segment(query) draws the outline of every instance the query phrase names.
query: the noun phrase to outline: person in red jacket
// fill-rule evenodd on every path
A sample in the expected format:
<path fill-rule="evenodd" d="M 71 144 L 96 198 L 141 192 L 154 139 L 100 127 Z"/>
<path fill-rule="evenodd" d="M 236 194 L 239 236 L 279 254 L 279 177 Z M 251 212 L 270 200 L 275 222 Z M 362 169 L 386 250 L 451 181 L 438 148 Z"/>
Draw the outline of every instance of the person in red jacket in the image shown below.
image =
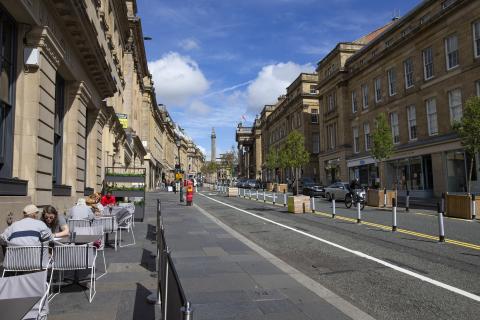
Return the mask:
<path fill-rule="evenodd" d="M 114 206 L 116 204 L 116 200 L 114 196 L 112 195 L 110 191 L 107 191 L 106 195 L 103 196 L 101 200 L 101 204 L 104 206 Z"/>

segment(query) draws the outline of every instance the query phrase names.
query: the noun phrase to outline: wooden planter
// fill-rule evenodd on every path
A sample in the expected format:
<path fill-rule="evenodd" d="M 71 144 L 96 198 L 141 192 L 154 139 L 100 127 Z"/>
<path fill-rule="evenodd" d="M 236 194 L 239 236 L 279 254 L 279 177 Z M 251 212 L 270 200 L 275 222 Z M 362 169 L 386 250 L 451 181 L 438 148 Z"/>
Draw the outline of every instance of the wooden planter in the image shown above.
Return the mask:
<path fill-rule="evenodd" d="M 227 193 L 226 196 L 229 197 L 237 197 L 238 195 L 238 188 L 236 187 L 230 187 L 227 189 Z"/>
<path fill-rule="evenodd" d="M 384 205 L 384 190 L 372 189 L 368 189 L 367 198 L 367 204 L 368 206 L 379 207 L 383 207 Z M 395 196 L 395 191 L 391 190 L 387 190 L 387 207 L 392 207 L 392 200 Z"/>
<path fill-rule="evenodd" d="M 472 219 L 472 200 L 471 195 L 467 194 L 461 195 L 455 195 L 447 193 L 445 201 L 445 216 L 458 218 L 465 219 Z M 476 200 L 476 210 L 478 213 L 480 202 L 480 200 Z"/>
<path fill-rule="evenodd" d="M 278 184 L 276 190 L 277 188 L 277 192 L 279 193 L 283 193 L 288 191 L 288 185 L 286 184 Z"/>
<path fill-rule="evenodd" d="M 274 183 L 269 183 L 271 182 L 267 183 L 266 188 L 267 191 L 273 191 L 274 189 Z"/>
<path fill-rule="evenodd" d="M 297 195 L 299 196 L 290 196 L 289 195 L 287 204 L 288 208 L 288 212 L 295 213 L 293 214 L 300 213 L 306 213 L 311 212 L 310 201 L 310 197 L 301 195 Z"/>

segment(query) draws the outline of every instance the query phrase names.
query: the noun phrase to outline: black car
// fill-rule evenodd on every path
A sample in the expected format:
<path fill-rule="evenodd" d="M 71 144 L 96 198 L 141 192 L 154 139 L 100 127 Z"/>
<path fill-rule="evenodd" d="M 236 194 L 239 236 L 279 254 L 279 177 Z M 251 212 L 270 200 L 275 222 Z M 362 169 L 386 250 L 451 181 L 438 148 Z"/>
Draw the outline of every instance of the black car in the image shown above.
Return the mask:
<path fill-rule="evenodd" d="M 253 179 L 248 179 L 244 184 L 244 188 L 253 189 L 258 189 L 260 188 L 260 184 L 257 180 Z"/>
<path fill-rule="evenodd" d="M 303 186 L 302 193 L 305 195 L 315 197 L 325 197 L 325 188 L 322 186 L 314 183 L 310 184 L 305 183 Z"/>
<path fill-rule="evenodd" d="M 237 180 L 236 187 L 239 188 L 246 188 L 245 184 L 247 181 L 247 179 L 243 178 L 241 178 Z"/>

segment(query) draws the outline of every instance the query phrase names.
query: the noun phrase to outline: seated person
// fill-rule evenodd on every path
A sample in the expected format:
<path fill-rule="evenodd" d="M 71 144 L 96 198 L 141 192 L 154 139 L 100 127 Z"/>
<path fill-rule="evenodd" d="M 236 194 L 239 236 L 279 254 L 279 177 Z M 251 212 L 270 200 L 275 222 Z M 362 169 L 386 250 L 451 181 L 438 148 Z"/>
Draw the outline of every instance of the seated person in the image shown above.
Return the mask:
<path fill-rule="evenodd" d="M 50 229 L 53 234 L 54 239 L 55 238 L 67 237 L 70 235 L 69 228 L 64 215 L 62 214 L 58 214 L 57 210 L 52 206 L 48 206 L 43 209 L 43 211 L 41 219 Z"/>
<path fill-rule="evenodd" d="M 95 215 L 102 215 L 103 213 L 103 206 L 100 202 L 101 196 L 97 193 L 95 193 L 90 195 L 86 198 L 86 202 L 87 206 L 91 207 L 91 208 Z"/>
<path fill-rule="evenodd" d="M 116 204 L 116 200 L 114 196 L 112 195 L 110 191 L 107 191 L 106 195 L 103 196 L 101 200 L 101 204 L 104 206 L 114 206 Z"/>
<path fill-rule="evenodd" d="M 33 245 L 39 245 L 43 242 L 52 240 L 52 233 L 46 224 L 42 221 L 37 219 L 37 215 L 39 210 L 34 204 L 29 204 L 23 210 L 23 219 L 15 222 L 4 231 L 0 236 L 7 244 L 12 245 L 28 246 Z"/>
<path fill-rule="evenodd" d="M 93 220 L 95 217 L 91 208 L 91 207 L 87 206 L 86 201 L 84 198 L 80 198 L 75 206 L 69 209 L 69 218 L 72 219 L 80 219 Z"/>

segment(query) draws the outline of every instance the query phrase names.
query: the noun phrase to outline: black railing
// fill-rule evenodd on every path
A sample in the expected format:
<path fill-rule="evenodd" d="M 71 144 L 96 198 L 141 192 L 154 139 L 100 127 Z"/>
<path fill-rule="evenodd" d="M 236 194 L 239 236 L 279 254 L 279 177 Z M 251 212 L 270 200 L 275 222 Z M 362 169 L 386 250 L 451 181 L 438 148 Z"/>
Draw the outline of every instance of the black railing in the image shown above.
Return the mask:
<path fill-rule="evenodd" d="M 164 227 L 161 215 L 161 202 L 157 198 L 156 234 L 157 250 L 157 290 L 156 297 L 154 302 L 161 305 L 162 319 L 169 320 L 193 320 L 193 314 L 190 303 L 187 299 L 177 273 L 169 250 L 165 238 Z"/>

